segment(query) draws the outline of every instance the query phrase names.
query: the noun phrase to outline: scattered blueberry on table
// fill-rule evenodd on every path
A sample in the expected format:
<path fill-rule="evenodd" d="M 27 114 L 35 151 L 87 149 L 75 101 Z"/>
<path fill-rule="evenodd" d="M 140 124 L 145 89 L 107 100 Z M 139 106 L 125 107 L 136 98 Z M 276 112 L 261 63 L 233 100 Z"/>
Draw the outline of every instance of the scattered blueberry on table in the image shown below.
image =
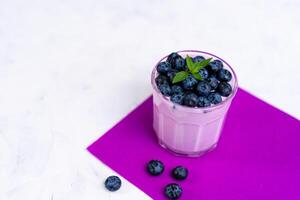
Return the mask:
<path fill-rule="evenodd" d="M 164 169 L 164 166 L 162 162 L 158 160 L 152 160 L 148 162 L 147 167 L 147 171 L 153 176 L 157 176 L 163 173 Z"/>
<path fill-rule="evenodd" d="M 193 57 L 188 56 L 184 57 L 175 52 L 169 55 L 166 60 L 159 63 L 156 67 L 158 74 L 155 80 L 158 89 L 164 96 L 170 99 L 173 103 L 189 107 L 197 107 L 201 108 L 219 104 L 229 96 L 230 96 L 233 90 L 230 82 L 232 79 L 232 74 L 228 69 L 224 68 L 222 61 L 210 58 L 206 58 L 200 55 Z"/>
<path fill-rule="evenodd" d="M 178 180 L 182 180 L 186 179 L 188 175 L 188 171 L 187 168 L 186 168 L 182 166 L 178 166 L 176 167 L 172 170 L 172 174 L 173 178 L 174 178 Z"/>
<path fill-rule="evenodd" d="M 174 199 L 175 200 L 180 198 L 182 194 L 183 191 L 179 184 L 173 183 L 169 183 L 171 184 L 166 185 L 164 191 L 165 196 L 170 199 Z M 158 160 L 150 160 L 147 164 L 147 170 L 151 175 L 156 176 L 157 176 L 163 173 L 164 169 L 164 166 L 162 162 Z M 171 174 L 174 179 L 182 181 L 183 180 L 187 178 L 188 174 L 188 169 L 182 166 L 177 166 L 171 171 L 172 173 Z"/>
<path fill-rule="evenodd" d="M 179 199 L 182 194 L 183 190 L 182 189 L 178 184 L 174 183 L 169 183 L 171 184 L 166 185 L 164 192 L 165 192 L 166 197 L 172 200 L 174 200 Z"/>
<path fill-rule="evenodd" d="M 105 186 L 108 190 L 113 192 L 119 190 L 121 186 L 121 179 L 119 177 L 115 176 L 109 176 L 105 181 Z"/>

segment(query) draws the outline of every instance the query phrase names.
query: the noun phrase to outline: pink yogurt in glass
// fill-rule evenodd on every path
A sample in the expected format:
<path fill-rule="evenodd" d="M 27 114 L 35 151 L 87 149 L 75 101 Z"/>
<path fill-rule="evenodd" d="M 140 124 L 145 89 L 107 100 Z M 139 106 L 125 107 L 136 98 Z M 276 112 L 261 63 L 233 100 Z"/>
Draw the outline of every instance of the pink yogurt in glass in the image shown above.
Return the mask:
<path fill-rule="evenodd" d="M 217 59 L 223 62 L 224 68 L 228 70 L 233 74 L 232 79 L 229 83 L 232 87 L 232 93 L 227 97 L 219 104 L 203 108 L 192 108 L 172 103 L 169 98 L 162 95 L 156 86 L 155 79 L 157 77 L 156 66 L 154 67 L 151 78 L 151 81 L 153 89 L 153 109 L 154 115 L 153 126 L 157 136 L 160 145 L 174 153 L 175 155 L 192 156 L 199 156 L 215 148 L 218 142 L 226 115 L 231 103 L 231 102 L 235 95 L 237 90 L 237 80 L 236 75 L 228 63 L 219 57 L 207 52 L 191 50 L 178 51 L 177 53 L 184 57 L 188 54 L 192 57 L 199 55 L 203 55 L 206 59 L 212 57 L 213 59 Z M 157 63 L 166 60 L 167 56 L 166 56 Z"/>

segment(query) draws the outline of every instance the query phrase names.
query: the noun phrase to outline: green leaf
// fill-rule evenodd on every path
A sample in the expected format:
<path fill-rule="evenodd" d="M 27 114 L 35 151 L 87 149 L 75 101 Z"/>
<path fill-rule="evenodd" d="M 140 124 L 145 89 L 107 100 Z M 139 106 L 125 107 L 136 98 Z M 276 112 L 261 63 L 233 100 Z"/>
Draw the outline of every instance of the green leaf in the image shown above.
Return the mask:
<path fill-rule="evenodd" d="M 202 76 L 198 73 L 194 73 L 193 76 L 198 80 L 203 80 Z"/>
<path fill-rule="evenodd" d="M 210 59 L 203 60 L 194 64 L 195 65 L 193 69 L 192 73 L 196 73 L 200 71 L 199 70 L 205 67 L 209 64 L 212 59 L 213 58 L 208 58 Z"/>
<path fill-rule="evenodd" d="M 181 71 L 177 73 L 176 74 L 172 81 L 173 84 L 179 82 L 180 82 L 186 79 L 187 78 L 189 73 L 185 71 Z"/>
<path fill-rule="evenodd" d="M 186 58 L 186 60 L 187 66 L 190 72 L 192 72 L 194 68 L 194 64 L 192 60 L 192 58 L 187 55 Z"/>

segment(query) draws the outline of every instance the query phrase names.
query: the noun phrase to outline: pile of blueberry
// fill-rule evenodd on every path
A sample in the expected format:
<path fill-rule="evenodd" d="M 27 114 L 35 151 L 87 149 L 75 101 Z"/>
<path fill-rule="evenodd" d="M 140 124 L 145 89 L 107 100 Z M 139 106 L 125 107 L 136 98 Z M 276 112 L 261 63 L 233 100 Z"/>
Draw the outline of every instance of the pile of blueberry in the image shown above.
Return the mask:
<path fill-rule="evenodd" d="M 167 58 L 167 60 L 159 63 L 156 68 L 158 75 L 155 79 L 158 88 L 163 95 L 170 98 L 171 101 L 178 104 L 190 107 L 208 107 L 214 104 L 218 104 L 222 102 L 222 97 L 228 97 L 232 92 L 232 86 L 228 83 L 232 78 L 232 74 L 228 70 L 223 68 L 223 63 L 219 60 L 206 59 L 202 56 L 196 56 L 191 59 L 188 55 L 184 58 L 177 53 L 171 53 Z"/>
<path fill-rule="evenodd" d="M 183 191 L 179 184 L 175 183 L 169 183 L 169 184 L 165 186 L 164 191 L 165 196 L 170 199 L 175 200 L 180 198 L 182 194 Z M 164 166 L 162 162 L 158 160 L 152 160 L 148 162 L 147 167 L 147 171 L 153 176 L 158 176 L 162 174 L 164 170 Z M 182 166 L 176 166 L 172 171 L 172 177 L 177 180 L 182 180 L 186 179 L 188 175 L 188 169 Z"/>
<path fill-rule="evenodd" d="M 176 183 L 170 183 L 165 186 L 164 191 L 165 196 L 169 199 L 174 200 L 179 199 L 182 195 L 183 190 L 182 189 L 180 185 Z M 147 170 L 149 174 L 153 176 L 157 176 L 161 175 L 164 171 L 165 168 L 163 163 L 161 161 L 157 160 L 152 160 L 147 163 Z M 120 178 L 116 176 L 110 176 L 105 180 L 104 184 L 107 190 L 114 192 L 120 189 L 122 183 Z M 181 181 L 186 179 L 188 175 L 188 169 L 182 166 L 176 166 L 171 172 L 172 177 L 177 180 Z"/>

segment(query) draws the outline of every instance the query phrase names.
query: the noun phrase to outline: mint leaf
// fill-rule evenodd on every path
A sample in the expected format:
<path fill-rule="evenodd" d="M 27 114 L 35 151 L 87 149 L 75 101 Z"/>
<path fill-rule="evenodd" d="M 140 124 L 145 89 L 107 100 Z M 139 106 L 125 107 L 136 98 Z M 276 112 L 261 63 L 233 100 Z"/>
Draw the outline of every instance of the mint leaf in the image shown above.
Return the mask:
<path fill-rule="evenodd" d="M 213 58 L 208 58 L 210 59 L 203 60 L 199 62 L 193 64 L 195 65 L 193 69 L 192 73 L 196 73 L 200 71 L 199 70 L 205 67 L 209 64 L 212 59 Z"/>
<path fill-rule="evenodd" d="M 173 84 L 179 82 L 183 81 L 184 80 L 188 77 L 189 73 L 185 71 L 181 71 L 177 73 L 176 74 L 172 81 Z"/>
<path fill-rule="evenodd" d="M 193 76 L 198 80 L 203 80 L 202 76 L 200 74 L 196 73 L 194 73 Z"/>
<path fill-rule="evenodd" d="M 187 68 L 188 66 L 189 71 L 191 71 L 192 72 L 194 68 L 194 64 L 192 60 L 192 58 L 187 55 L 186 58 Z"/>

